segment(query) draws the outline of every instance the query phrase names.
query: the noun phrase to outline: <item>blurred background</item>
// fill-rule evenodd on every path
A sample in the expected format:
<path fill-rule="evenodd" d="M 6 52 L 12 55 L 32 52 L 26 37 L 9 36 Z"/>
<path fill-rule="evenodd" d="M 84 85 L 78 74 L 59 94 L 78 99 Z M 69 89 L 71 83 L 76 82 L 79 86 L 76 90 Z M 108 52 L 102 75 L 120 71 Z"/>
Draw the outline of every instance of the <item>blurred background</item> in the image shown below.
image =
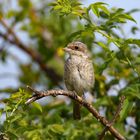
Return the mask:
<path fill-rule="evenodd" d="M 40 90 L 47 89 L 61 89 L 65 88 L 63 80 L 63 70 L 65 57 L 62 48 L 66 46 L 70 41 L 79 40 L 86 44 L 91 52 L 96 76 L 96 82 L 94 92 L 94 99 L 90 94 L 89 97 L 90 102 L 94 102 L 95 107 L 105 116 L 110 119 L 118 104 L 120 95 L 125 95 L 128 97 L 123 110 L 116 126 L 124 135 L 130 139 L 140 139 L 140 118 L 140 113 L 138 113 L 140 101 L 140 93 L 139 76 L 140 70 L 139 66 L 140 62 L 140 44 L 139 40 L 140 36 L 140 1 L 138 0 L 133 1 L 129 0 L 99 0 L 90 1 L 92 0 L 72 2 L 60 0 L 54 1 L 46 0 L 42 1 L 38 0 L 0 0 L 0 105 L 2 117 L 0 123 L 2 132 L 15 139 L 23 137 L 25 139 L 33 139 L 34 135 L 36 134 L 37 139 L 45 139 L 53 136 L 57 139 L 61 139 L 60 135 L 65 131 L 63 138 L 76 139 L 80 139 L 82 135 L 86 132 L 90 124 L 95 123 L 89 127 L 93 129 L 99 128 L 93 135 L 91 129 L 83 139 L 96 138 L 96 134 L 100 132 L 102 128 L 94 118 L 92 121 L 92 118 L 86 110 L 83 110 L 83 128 L 79 133 L 79 128 L 81 128 L 81 124 L 79 122 L 76 128 L 70 124 L 75 124 L 72 119 L 72 108 L 71 101 L 67 98 L 62 97 L 42 99 L 38 102 L 42 104 L 42 106 L 37 103 L 29 107 L 23 105 L 26 98 L 32 94 L 26 94 L 26 84 Z M 104 2 L 99 5 L 100 12 L 96 6 L 96 4 L 93 9 L 91 5 L 96 2 Z M 10 122 L 8 124 L 8 118 L 13 116 L 15 120 Z M 26 97 L 19 103 L 17 102 L 22 95 Z M 20 117 L 16 119 L 14 113 L 22 114 Z M 114 139 L 109 133 L 105 139 Z M 69 12 L 69 8 L 73 3 L 73 9 Z M 64 3 L 63 8 L 59 7 L 62 1 Z M 29 121 L 31 126 L 30 130 L 27 129 Z M 50 127 L 43 124 L 49 122 Z M 10 117 L 7 113 L 14 112 Z M 43 134 L 46 129 L 47 133 L 44 137 Z M 67 121 L 66 126 L 61 125 Z M 16 127 L 21 129 L 18 133 Z M 19 125 L 19 118 L 22 120 Z M 89 12 L 87 16 L 85 10 Z M 27 130 L 23 130 L 23 126 Z"/>

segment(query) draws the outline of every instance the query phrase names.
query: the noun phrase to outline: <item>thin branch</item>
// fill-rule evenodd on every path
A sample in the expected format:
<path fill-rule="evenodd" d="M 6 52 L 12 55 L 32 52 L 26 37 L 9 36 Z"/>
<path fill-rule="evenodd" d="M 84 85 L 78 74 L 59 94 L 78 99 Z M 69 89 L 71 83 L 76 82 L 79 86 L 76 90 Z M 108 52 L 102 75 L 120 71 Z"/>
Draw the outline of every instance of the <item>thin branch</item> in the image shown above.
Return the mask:
<path fill-rule="evenodd" d="M 16 35 L 12 28 L 9 27 L 4 20 L 0 17 L 0 23 L 4 26 L 8 33 L 12 35 L 13 39 L 9 38 L 8 35 L 0 32 L 0 37 L 1 37 L 8 42 L 14 45 L 15 45 L 29 55 L 40 67 L 52 81 L 53 82 L 55 83 L 53 84 L 58 84 L 59 81 L 62 80 L 62 77 L 55 72 L 54 69 L 51 68 L 44 64 L 42 56 L 37 52 L 29 47 L 30 46 L 27 46 L 20 41 L 20 40 Z"/>
<path fill-rule="evenodd" d="M 26 101 L 26 104 L 29 104 L 41 98 L 48 96 L 55 96 L 62 95 L 67 96 L 76 101 L 86 108 L 95 118 L 105 126 L 108 126 L 109 122 L 108 120 L 107 120 L 99 114 L 99 112 L 90 104 L 84 100 L 79 96 L 75 94 L 71 91 L 59 90 L 54 90 L 42 91 L 38 91 L 29 86 L 27 86 L 28 89 L 35 93 L 33 96 Z M 114 136 L 115 137 L 119 140 L 125 140 L 125 138 L 112 126 L 111 126 L 108 128 L 109 130 Z"/>
<path fill-rule="evenodd" d="M 113 125 L 117 119 L 122 109 L 123 104 L 125 99 L 125 96 L 121 96 L 120 100 L 120 104 L 118 106 L 114 116 L 111 122 L 107 125 L 99 136 L 99 140 L 103 140 L 104 137 L 109 128 L 109 127 L 113 126 Z"/>

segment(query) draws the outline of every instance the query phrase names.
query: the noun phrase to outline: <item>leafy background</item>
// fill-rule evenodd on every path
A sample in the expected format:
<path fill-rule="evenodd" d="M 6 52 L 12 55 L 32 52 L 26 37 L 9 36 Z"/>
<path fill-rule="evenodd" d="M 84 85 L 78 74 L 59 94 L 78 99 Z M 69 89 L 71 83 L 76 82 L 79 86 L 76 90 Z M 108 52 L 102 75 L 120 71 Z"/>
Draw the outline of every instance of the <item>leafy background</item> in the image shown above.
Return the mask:
<path fill-rule="evenodd" d="M 63 77 L 64 54 L 62 50 L 70 41 L 79 40 L 86 43 L 91 53 L 94 65 L 96 77 L 96 81 L 94 91 L 94 104 L 93 99 L 90 95 L 89 99 L 95 107 L 109 120 L 111 120 L 119 102 L 119 97 L 124 94 L 127 98 L 122 109 L 120 116 L 114 126 L 123 135 L 128 139 L 140 139 L 140 114 L 139 110 L 140 98 L 140 70 L 139 66 L 140 60 L 140 41 L 136 35 L 140 31 L 136 23 L 137 19 L 132 18 L 131 14 L 138 13 L 140 9 L 132 9 L 129 11 L 119 8 L 111 7 L 109 3 L 97 2 L 93 2 L 88 5 L 82 5 L 81 1 L 70 0 L 42 1 L 30 1 L 20 0 L 12 2 L 6 1 L 0 3 L 0 63 L 7 65 L 13 61 L 16 66 L 16 68 L 13 74 L 2 73 L 0 78 L 13 77 L 18 81 L 18 84 L 14 85 L 15 81 L 8 81 L 13 84 L 12 88 L 6 87 L 0 89 L 0 102 L 1 106 L 0 110 L 1 122 L 0 127 L 1 137 L 12 139 L 31 139 L 35 140 L 54 139 L 70 139 L 74 140 L 79 139 L 97 139 L 97 136 L 102 132 L 103 127 L 86 109 L 82 108 L 82 119 L 79 121 L 74 121 L 72 117 L 72 106 L 71 102 L 68 98 L 60 97 L 56 98 L 50 97 L 46 99 L 42 99 L 38 102 L 35 102 L 29 106 L 25 105 L 26 99 L 32 95 L 26 89 L 26 85 L 32 86 L 38 89 L 64 88 Z M 3 18 L 7 25 L 16 35 L 22 43 L 19 43 L 14 37 L 10 30 L 6 30 L 2 23 Z M 108 132 L 104 139 L 111 140 L 115 138 Z M 127 32 L 124 29 L 127 24 L 131 23 Z M 30 53 L 29 53 L 25 50 L 30 50 Z M 12 43 L 8 42 L 13 39 Z M 6 35 L 7 39 L 2 35 Z"/>

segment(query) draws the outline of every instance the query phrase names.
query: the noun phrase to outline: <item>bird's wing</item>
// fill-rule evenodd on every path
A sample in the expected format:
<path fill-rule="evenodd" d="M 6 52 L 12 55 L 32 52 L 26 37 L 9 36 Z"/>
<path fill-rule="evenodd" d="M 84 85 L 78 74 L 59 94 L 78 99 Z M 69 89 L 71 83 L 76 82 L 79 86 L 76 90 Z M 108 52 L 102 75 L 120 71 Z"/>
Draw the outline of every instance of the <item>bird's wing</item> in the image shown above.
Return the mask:
<path fill-rule="evenodd" d="M 94 82 L 94 72 L 93 65 L 91 61 L 89 61 L 85 63 L 80 63 L 78 66 L 77 64 L 77 68 L 79 73 L 79 77 L 80 77 L 83 82 L 84 80 L 84 82 L 87 86 L 91 88 L 93 86 Z"/>

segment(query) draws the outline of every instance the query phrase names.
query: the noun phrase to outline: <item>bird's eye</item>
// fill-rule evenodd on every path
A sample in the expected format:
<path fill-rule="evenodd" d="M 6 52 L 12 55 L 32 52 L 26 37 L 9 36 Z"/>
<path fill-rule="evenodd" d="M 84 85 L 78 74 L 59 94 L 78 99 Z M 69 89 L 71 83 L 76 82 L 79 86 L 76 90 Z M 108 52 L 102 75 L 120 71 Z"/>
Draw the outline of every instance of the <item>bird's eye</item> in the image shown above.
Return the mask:
<path fill-rule="evenodd" d="M 78 46 L 75 46 L 75 49 L 78 50 Z"/>

